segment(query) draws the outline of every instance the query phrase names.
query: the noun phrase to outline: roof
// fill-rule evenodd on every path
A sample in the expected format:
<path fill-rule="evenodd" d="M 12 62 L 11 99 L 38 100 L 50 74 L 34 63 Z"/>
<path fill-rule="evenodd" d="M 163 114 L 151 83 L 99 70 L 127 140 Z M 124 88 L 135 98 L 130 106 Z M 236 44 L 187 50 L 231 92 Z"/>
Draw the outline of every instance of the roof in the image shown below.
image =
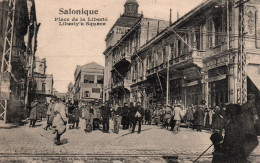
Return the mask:
<path fill-rule="evenodd" d="M 95 62 L 91 62 L 91 63 L 86 64 L 81 67 L 82 70 L 82 68 L 93 69 L 104 69 L 104 67 L 100 65 Z"/>
<path fill-rule="evenodd" d="M 127 0 L 125 4 L 125 5 L 128 4 L 133 4 L 138 5 L 138 2 L 135 0 Z"/>
<path fill-rule="evenodd" d="M 140 19 L 140 15 L 139 17 L 133 17 L 122 15 L 123 16 L 119 17 L 114 25 L 115 26 L 127 27 L 131 28 L 135 23 L 136 25 L 136 22 Z"/>

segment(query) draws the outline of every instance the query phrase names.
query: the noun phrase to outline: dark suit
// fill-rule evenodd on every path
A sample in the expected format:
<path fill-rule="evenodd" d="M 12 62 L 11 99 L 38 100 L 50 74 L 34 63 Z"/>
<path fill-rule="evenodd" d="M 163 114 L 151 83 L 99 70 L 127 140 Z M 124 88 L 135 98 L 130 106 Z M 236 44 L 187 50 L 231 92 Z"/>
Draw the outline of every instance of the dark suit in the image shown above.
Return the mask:
<path fill-rule="evenodd" d="M 142 120 L 144 115 L 144 110 L 141 106 L 137 106 L 136 108 L 135 106 L 134 115 L 134 119 L 132 131 L 133 133 L 135 130 L 135 128 L 138 121 L 138 126 L 139 124 L 138 129 L 138 133 L 142 132 L 141 131 Z M 137 116 L 137 113 L 141 114 L 139 115 L 141 116 Z"/>

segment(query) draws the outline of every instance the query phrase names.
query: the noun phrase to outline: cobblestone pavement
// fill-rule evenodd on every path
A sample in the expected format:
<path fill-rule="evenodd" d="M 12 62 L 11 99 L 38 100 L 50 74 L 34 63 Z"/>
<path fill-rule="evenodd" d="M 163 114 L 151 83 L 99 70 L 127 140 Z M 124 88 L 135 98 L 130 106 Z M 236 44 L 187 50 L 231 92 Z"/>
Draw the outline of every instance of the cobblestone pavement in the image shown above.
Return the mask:
<path fill-rule="evenodd" d="M 175 135 L 171 131 L 152 125 L 143 125 L 141 134 L 133 133 L 132 135 L 129 130 L 120 130 L 119 134 L 112 133 L 112 122 L 110 122 L 110 133 L 103 133 L 99 130 L 88 133 L 84 133 L 84 126 L 85 122 L 81 119 L 80 129 L 68 130 L 68 125 L 66 133 L 61 137 L 65 145 L 59 146 L 54 145 L 54 136 L 51 130 L 46 131 L 42 129 L 44 128 L 47 121 L 37 122 L 37 127 L 29 129 L 28 124 L 17 128 L 9 129 L 0 129 L 0 161 L 4 161 L 25 160 L 31 162 L 40 162 L 52 158 L 52 162 L 58 161 L 73 162 L 84 162 L 87 158 L 87 162 L 165 162 L 169 162 L 169 160 L 183 162 L 188 162 L 195 159 L 206 149 L 211 145 L 211 141 L 209 140 L 210 134 L 206 132 L 196 132 L 191 129 L 181 128 L 181 132 Z M 205 162 L 210 162 L 213 148 L 211 148 L 200 161 Z M 251 154 L 253 155 L 252 160 L 257 163 L 260 152 L 260 146 Z"/>

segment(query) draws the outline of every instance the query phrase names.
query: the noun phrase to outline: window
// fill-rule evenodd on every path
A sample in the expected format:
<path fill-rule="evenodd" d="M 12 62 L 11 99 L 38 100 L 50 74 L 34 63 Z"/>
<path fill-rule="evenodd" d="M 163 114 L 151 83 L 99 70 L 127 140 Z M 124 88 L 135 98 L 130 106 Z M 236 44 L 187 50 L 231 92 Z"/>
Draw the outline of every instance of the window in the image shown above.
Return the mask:
<path fill-rule="evenodd" d="M 46 84 L 47 83 L 42 83 L 42 91 L 45 91 L 46 90 L 46 86 L 45 88 Z"/>
<path fill-rule="evenodd" d="M 213 24 L 213 20 L 209 20 L 207 24 L 207 29 L 208 43 L 208 47 L 213 47 L 213 26 L 214 28 Z"/>
<path fill-rule="evenodd" d="M 89 91 L 85 91 L 84 94 L 85 99 L 86 98 L 91 96 L 90 95 Z"/>
<path fill-rule="evenodd" d="M 182 44 L 181 46 L 181 40 L 177 40 L 177 45 L 178 49 L 177 47 L 177 51 L 176 55 L 177 53 L 176 57 L 179 57 L 181 54 L 181 48 Z"/>
<path fill-rule="evenodd" d="M 201 50 L 202 49 L 201 46 L 201 39 L 200 32 L 198 31 L 195 32 L 196 42 L 196 46 L 197 50 Z"/>
<path fill-rule="evenodd" d="M 84 83 L 94 83 L 94 75 L 84 75 Z"/>
<path fill-rule="evenodd" d="M 97 84 L 103 84 L 103 76 L 101 75 L 97 75 Z"/>
<path fill-rule="evenodd" d="M 92 88 L 92 93 L 100 93 L 100 88 Z"/>

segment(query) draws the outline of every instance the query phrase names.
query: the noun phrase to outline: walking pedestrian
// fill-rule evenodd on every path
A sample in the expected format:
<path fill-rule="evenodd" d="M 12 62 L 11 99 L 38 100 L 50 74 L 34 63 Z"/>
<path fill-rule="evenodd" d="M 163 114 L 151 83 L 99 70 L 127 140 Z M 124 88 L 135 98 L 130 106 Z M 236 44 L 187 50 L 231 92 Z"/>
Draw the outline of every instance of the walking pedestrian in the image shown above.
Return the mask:
<path fill-rule="evenodd" d="M 47 130 L 48 128 L 52 126 L 54 115 L 55 101 L 54 97 L 53 100 L 52 98 L 48 107 L 47 114 L 47 126 L 43 129 Z"/>
<path fill-rule="evenodd" d="M 142 133 L 141 132 L 141 129 L 142 121 L 144 114 L 144 110 L 141 106 L 141 103 L 139 102 L 137 102 L 137 106 L 135 107 L 134 116 L 134 121 L 132 131 L 133 134 L 135 132 L 135 128 L 138 121 L 138 134 Z"/>
<path fill-rule="evenodd" d="M 65 133 L 66 129 L 67 119 L 66 114 L 66 110 L 65 97 L 61 97 L 61 101 L 56 104 L 54 108 L 54 117 L 53 124 L 54 132 L 52 133 L 56 134 L 54 133 L 58 134 L 56 136 L 56 140 L 55 144 L 58 145 L 62 145 L 62 143 L 60 139 L 62 134 Z"/>
<path fill-rule="evenodd" d="M 101 114 L 103 127 L 103 132 L 105 133 L 109 133 L 109 121 L 111 114 L 109 103 L 106 101 L 104 106 L 101 110 Z"/>
<path fill-rule="evenodd" d="M 162 128 L 166 127 L 168 130 L 169 124 L 170 126 L 170 122 L 172 115 L 172 111 L 170 107 L 171 106 L 164 106 L 166 107 L 165 110 L 164 122 L 162 126 Z"/>
<path fill-rule="evenodd" d="M 129 128 L 129 110 L 128 103 L 126 103 L 125 103 L 123 108 L 122 106 L 122 120 L 123 130 L 125 130 Z"/>
<path fill-rule="evenodd" d="M 38 106 L 39 102 L 38 104 L 38 100 L 35 99 L 31 104 L 31 109 L 29 119 L 30 119 L 30 123 L 29 127 L 35 127 L 35 125 L 38 118 L 39 120 Z"/>
<path fill-rule="evenodd" d="M 145 124 L 146 124 L 150 125 L 150 121 L 151 117 L 150 118 L 151 114 L 150 112 L 151 112 L 149 108 L 148 108 L 146 109 L 145 110 Z"/>

